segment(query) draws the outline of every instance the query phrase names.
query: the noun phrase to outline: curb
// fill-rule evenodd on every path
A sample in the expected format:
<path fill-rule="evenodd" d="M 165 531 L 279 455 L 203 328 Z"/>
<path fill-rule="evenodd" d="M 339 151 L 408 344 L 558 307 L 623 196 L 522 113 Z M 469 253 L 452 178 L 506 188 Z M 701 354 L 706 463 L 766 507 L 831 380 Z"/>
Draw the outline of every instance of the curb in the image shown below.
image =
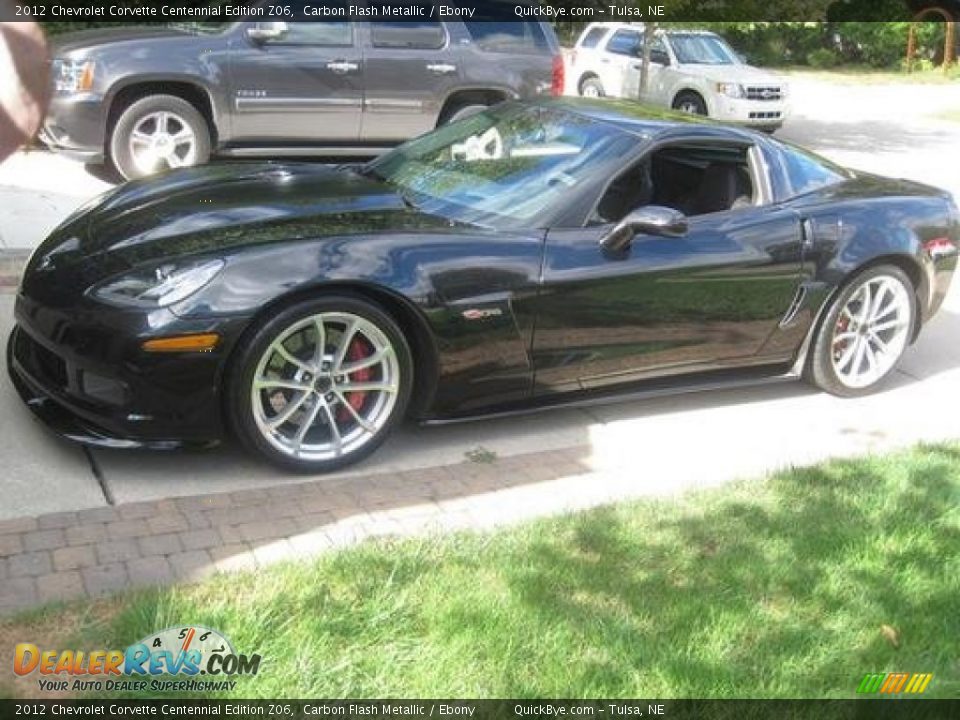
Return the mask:
<path fill-rule="evenodd" d="M 591 448 L 584 446 L 418 470 L 318 480 L 264 488 L 132 503 L 0 521 L 0 618 L 56 601 L 91 599 L 136 588 L 195 582 L 216 574 L 263 568 L 279 562 L 301 561 L 375 537 L 411 537 L 467 529 L 479 530 L 610 502 L 600 483 L 582 481 L 584 475 L 595 473 L 588 460 Z"/>

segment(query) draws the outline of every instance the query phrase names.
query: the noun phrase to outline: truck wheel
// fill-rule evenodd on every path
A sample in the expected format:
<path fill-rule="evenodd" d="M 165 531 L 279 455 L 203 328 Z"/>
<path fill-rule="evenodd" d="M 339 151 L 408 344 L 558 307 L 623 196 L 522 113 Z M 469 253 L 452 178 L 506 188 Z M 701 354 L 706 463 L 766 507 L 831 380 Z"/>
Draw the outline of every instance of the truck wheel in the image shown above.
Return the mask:
<path fill-rule="evenodd" d="M 603 86 L 599 78 L 591 77 L 581 81 L 579 89 L 580 95 L 586 97 L 604 97 L 605 94 Z"/>
<path fill-rule="evenodd" d="M 702 97 L 697 93 L 690 91 L 685 91 L 678 94 L 672 105 L 673 109 L 690 114 L 706 116 L 708 115 L 707 107 Z"/>
<path fill-rule="evenodd" d="M 193 105 L 181 98 L 169 95 L 153 95 L 138 100 L 124 110 L 115 124 L 109 139 L 110 156 L 118 171 L 128 180 L 147 176 L 159 171 L 203 164 L 208 161 L 211 149 L 210 131 L 204 118 Z"/>

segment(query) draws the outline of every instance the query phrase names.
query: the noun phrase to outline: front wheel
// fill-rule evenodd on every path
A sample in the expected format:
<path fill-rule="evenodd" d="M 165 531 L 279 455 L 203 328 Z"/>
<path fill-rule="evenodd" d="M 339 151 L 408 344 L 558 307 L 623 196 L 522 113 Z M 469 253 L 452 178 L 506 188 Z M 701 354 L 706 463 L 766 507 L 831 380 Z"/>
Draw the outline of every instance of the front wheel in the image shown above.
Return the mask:
<path fill-rule="evenodd" d="M 411 353 L 401 330 L 389 315 L 373 303 L 347 296 L 330 296 L 296 304 L 262 324 L 244 346 L 229 383 L 229 413 L 240 440 L 271 462 L 295 471 L 323 473 L 357 462 L 374 451 L 403 416 L 410 398 L 413 374 Z"/>
<path fill-rule="evenodd" d="M 704 116 L 709 115 L 705 101 L 699 94 L 689 91 L 683 91 L 675 99 L 673 105 L 673 109 L 686 113 Z"/>
<path fill-rule="evenodd" d="M 206 164 L 211 152 L 210 131 L 204 118 L 196 108 L 184 99 L 169 95 L 152 95 L 134 102 L 122 112 L 112 130 L 109 141 L 110 156 L 116 168 L 125 179 L 141 178 L 164 170 Z"/>
<path fill-rule="evenodd" d="M 900 268 L 889 264 L 870 269 L 856 277 L 842 289 L 824 319 L 815 339 L 808 369 L 808 377 L 817 387 L 839 396 L 850 397 L 863 395 L 875 390 L 893 370 L 907 348 L 917 313 L 917 301 L 912 282 Z"/>

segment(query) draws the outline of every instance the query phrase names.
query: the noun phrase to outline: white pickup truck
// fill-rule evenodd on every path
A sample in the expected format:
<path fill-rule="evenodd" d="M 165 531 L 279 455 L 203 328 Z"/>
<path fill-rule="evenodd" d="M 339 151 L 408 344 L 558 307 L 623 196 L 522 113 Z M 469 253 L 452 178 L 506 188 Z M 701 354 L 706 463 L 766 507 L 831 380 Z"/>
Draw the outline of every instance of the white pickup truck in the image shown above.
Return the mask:
<path fill-rule="evenodd" d="M 741 124 L 772 132 L 782 126 L 790 111 L 787 84 L 775 74 L 745 64 L 721 37 L 711 32 L 687 30 L 657 31 L 651 51 L 650 76 L 645 101 L 683 111 Z M 644 25 L 623 23 L 593 23 L 586 28 L 567 57 L 565 94 L 597 97 L 599 96 L 638 99 L 644 37 Z"/>

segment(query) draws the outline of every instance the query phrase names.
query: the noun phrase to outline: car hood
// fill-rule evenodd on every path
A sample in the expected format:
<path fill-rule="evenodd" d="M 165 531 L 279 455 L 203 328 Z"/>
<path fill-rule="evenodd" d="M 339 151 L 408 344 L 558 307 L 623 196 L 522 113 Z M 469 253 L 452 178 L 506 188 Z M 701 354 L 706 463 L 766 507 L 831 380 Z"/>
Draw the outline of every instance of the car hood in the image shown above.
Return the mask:
<path fill-rule="evenodd" d="M 786 84 L 784 79 L 768 71 L 746 65 L 712 65 L 695 64 L 682 66 L 687 70 L 707 79 L 719 82 L 739 83 L 757 85 L 782 85 Z"/>
<path fill-rule="evenodd" d="M 156 39 L 189 37 L 191 33 L 173 28 L 160 26 L 156 27 L 135 26 L 131 27 L 115 27 L 94 29 L 70 32 L 55 36 L 52 42 L 52 56 L 57 56 L 77 51 L 94 49 L 101 46 L 129 42 L 139 42 Z"/>
<path fill-rule="evenodd" d="M 451 227 L 451 221 L 413 209 L 389 185 L 367 177 L 353 169 L 306 164 L 222 164 L 173 172 L 159 178 L 130 182 L 98 198 L 71 216 L 44 241 L 32 258 L 25 274 L 25 286 L 61 272 L 56 281 L 87 286 L 101 278 L 138 266 L 183 256 L 228 254 L 244 246 L 315 240 L 326 237 L 393 231 L 418 231 Z"/>

